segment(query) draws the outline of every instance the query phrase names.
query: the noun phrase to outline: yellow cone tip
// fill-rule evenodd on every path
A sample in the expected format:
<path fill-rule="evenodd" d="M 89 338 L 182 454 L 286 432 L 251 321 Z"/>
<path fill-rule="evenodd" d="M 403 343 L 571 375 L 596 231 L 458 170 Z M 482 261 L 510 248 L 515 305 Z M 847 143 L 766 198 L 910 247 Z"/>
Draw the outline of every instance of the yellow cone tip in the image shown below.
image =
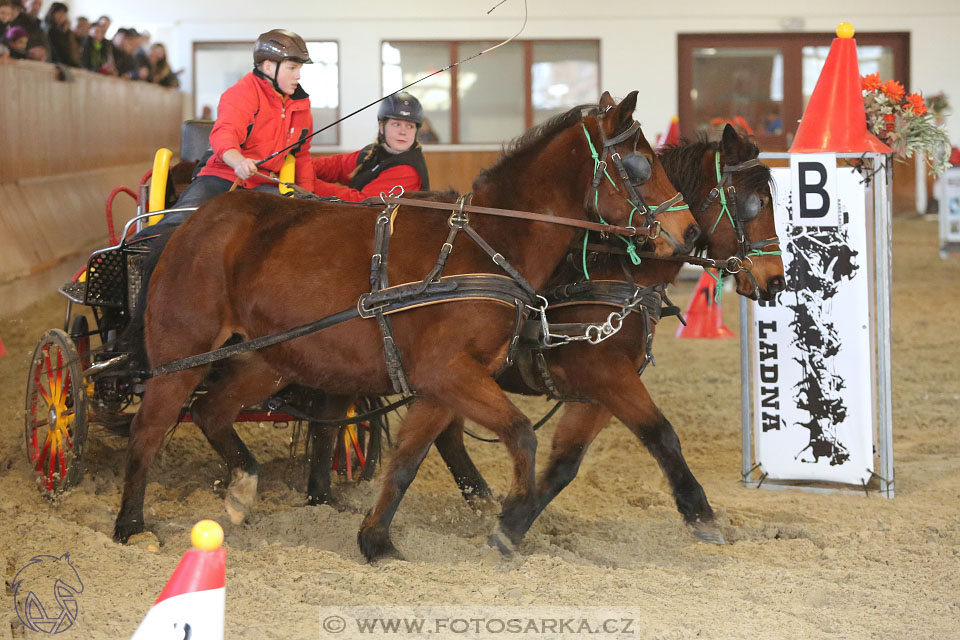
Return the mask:
<path fill-rule="evenodd" d="M 836 33 L 837 37 L 846 39 L 853 38 L 855 31 L 853 25 L 847 22 L 842 22 L 837 26 Z"/>
<path fill-rule="evenodd" d="M 202 520 L 195 524 L 191 532 L 191 541 L 194 548 L 205 551 L 214 551 L 220 548 L 224 538 L 224 534 L 222 528 L 217 522 L 210 520 Z"/>

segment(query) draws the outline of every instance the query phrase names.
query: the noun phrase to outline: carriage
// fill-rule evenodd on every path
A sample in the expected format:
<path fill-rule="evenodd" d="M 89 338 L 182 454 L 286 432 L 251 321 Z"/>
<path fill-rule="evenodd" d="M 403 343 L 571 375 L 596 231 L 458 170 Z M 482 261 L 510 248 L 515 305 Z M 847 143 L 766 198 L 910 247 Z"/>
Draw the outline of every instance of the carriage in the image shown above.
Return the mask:
<path fill-rule="evenodd" d="M 187 121 L 182 126 L 181 163 L 170 167 L 171 152 L 163 148 L 156 153 L 153 169 L 143 176 L 137 192 L 122 186 L 113 190 L 107 199 L 106 212 L 109 246 L 93 252 L 85 265 L 59 291 L 67 300 L 63 327 L 49 329 L 41 338 L 34 351 L 28 374 L 25 409 L 25 437 L 29 461 L 35 472 L 39 490 L 55 496 L 80 480 L 83 472 L 83 454 L 90 425 L 100 425 L 109 433 L 128 437 L 130 424 L 143 393 L 144 371 L 136 370 L 119 339 L 127 328 L 140 295 L 144 260 L 148 250 L 141 242 L 130 239 L 135 230 L 157 221 L 167 213 L 205 150 L 212 121 Z M 378 415 L 341 426 L 334 454 L 334 468 L 347 480 L 369 479 L 375 471 L 384 437 L 389 438 L 389 424 L 385 415 Z M 291 456 L 295 452 L 312 407 L 313 394 L 302 388 L 287 387 L 262 405 L 243 409 L 236 422 L 271 423 L 276 429 L 291 428 Z M 122 193 L 136 199 L 137 214 L 127 222 L 119 236 L 115 231 L 112 213 L 113 200 Z M 380 399 L 362 399 L 350 414 L 368 414 L 382 408 Z M 180 422 L 191 422 L 188 402 L 181 415 Z"/>

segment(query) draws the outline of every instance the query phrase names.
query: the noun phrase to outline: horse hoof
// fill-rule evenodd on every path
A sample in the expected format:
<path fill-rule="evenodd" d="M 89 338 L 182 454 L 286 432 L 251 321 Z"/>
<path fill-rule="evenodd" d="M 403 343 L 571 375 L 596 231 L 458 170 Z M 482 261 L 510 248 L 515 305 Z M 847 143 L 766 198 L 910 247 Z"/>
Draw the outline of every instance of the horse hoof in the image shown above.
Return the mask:
<path fill-rule="evenodd" d="M 131 537 L 144 531 L 145 528 L 142 523 L 138 523 L 134 522 L 130 523 L 121 523 L 117 522 L 115 526 L 113 537 L 115 542 L 126 545 Z"/>
<path fill-rule="evenodd" d="M 393 559 L 402 560 L 403 556 L 399 552 L 393 544 L 386 529 L 377 527 L 366 529 L 362 529 L 358 532 L 357 541 L 362 553 L 368 561 L 372 562 L 385 559 Z"/>
<path fill-rule="evenodd" d="M 514 550 L 513 545 L 509 540 L 506 535 L 499 531 L 496 531 L 488 537 L 486 543 L 489 546 L 499 551 L 503 557 L 509 558 L 513 556 Z"/>
<path fill-rule="evenodd" d="M 252 510 L 257 498 L 258 475 L 245 472 L 238 469 L 233 471 L 233 477 L 227 491 L 225 499 L 225 508 L 231 521 L 235 525 L 241 525 Z"/>
<path fill-rule="evenodd" d="M 308 506 L 314 506 L 325 505 L 336 506 L 332 496 L 328 494 L 323 494 L 325 495 L 308 496 Z"/>
<path fill-rule="evenodd" d="M 708 543 L 722 545 L 726 544 L 724 537 L 720 529 L 716 524 L 712 523 L 697 522 L 691 526 L 694 535 L 701 540 Z"/>

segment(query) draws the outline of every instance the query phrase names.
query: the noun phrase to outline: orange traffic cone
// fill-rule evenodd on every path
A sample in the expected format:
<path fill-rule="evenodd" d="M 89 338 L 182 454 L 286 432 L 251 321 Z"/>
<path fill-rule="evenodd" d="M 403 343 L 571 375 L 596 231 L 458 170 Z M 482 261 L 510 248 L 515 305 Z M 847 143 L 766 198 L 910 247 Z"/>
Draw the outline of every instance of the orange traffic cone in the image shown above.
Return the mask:
<path fill-rule="evenodd" d="M 843 152 L 868 152 L 891 153 L 891 149 L 867 130 L 861 82 L 853 27 L 848 23 L 840 23 L 836 32 L 838 37 L 834 39 L 819 78 L 805 110 L 789 153 Z"/>
<path fill-rule="evenodd" d="M 220 548 L 223 538 L 223 531 L 219 524 L 210 520 L 204 520 L 197 523 L 191 531 L 191 540 L 194 547 L 186 552 L 162 592 L 137 629 L 131 640 L 150 640 L 164 638 L 189 638 L 222 639 L 224 635 L 225 587 L 225 549 Z"/>
<path fill-rule="evenodd" d="M 717 282 L 711 274 L 705 271 L 698 283 L 693 297 L 685 315 L 686 325 L 681 324 L 676 333 L 677 338 L 719 338 L 734 337 L 734 333 L 723 324 L 720 302 L 715 302 L 715 297 Z"/>
<path fill-rule="evenodd" d="M 674 116 L 665 132 L 661 134 L 657 141 L 657 148 L 662 149 L 669 145 L 679 145 L 680 140 L 679 135 L 678 117 Z"/>

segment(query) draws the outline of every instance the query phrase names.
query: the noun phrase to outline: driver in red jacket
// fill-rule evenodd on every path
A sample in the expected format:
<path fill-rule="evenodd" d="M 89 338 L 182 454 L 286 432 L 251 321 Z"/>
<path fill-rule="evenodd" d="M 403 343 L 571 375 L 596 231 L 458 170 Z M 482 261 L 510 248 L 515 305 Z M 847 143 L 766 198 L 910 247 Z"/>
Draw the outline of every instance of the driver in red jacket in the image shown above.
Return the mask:
<path fill-rule="evenodd" d="M 276 177 L 283 165 L 285 152 L 257 168 L 256 163 L 311 133 L 313 128 L 309 97 L 299 84 L 301 65 L 311 63 L 305 42 L 300 36 L 287 30 L 275 29 L 259 35 L 253 53 L 255 68 L 222 94 L 218 109 L 218 117 L 209 137 L 210 145 L 209 157 L 195 179 L 178 200 L 176 207 L 197 206 L 216 195 L 228 191 L 235 180 L 240 180 L 240 187 L 279 194 L 276 184 L 256 174 L 262 173 Z M 296 158 L 296 183 L 308 191 L 313 189 L 314 173 L 309 152 L 311 140 L 305 139 L 287 152 Z"/>

